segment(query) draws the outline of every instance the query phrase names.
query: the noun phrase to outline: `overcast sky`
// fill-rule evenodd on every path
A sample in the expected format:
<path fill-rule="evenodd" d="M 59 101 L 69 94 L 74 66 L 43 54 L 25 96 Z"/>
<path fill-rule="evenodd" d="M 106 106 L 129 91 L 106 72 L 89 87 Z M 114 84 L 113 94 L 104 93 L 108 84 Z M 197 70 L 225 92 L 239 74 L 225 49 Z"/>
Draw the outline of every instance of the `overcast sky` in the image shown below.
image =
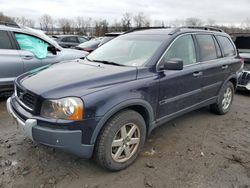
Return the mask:
<path fill-rule="evenodd" d="M 76 16 L 91 17 L 95 19 L 106 19 L 111 22 L 115 19 L 120 20 L 123 13 L 128 12 L 135 14 L 141 11 L 145 13 L 152 21 L 156 19 L 170 21 L 168 20 L 183 19 L 191 17 L 196 17 L 204 20 L 213 19 L 218 23 L 227 24 L 231 23 L 235 24 L 244 22 L 248 18 L 250 18 L 250 0 L 176 0 L 121 0 L 123 1 L 115 0 L 42 0 L 0 0 L 0 12 L 2 12 L 6 15 L 19 17 L 24 16 L 38 21 L 39 17 L 45 13 L 50 15 L 55 18 L 65 17 L 72 18 L 76 17 Z"/>

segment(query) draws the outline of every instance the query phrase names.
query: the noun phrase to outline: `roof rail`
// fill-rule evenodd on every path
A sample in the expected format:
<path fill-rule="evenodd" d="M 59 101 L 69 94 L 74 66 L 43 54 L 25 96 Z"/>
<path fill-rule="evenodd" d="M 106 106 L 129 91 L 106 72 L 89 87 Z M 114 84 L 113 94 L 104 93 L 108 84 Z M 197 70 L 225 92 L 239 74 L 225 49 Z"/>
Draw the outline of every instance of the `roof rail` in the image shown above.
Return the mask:
<path fill-rule="evenodd" d="M 139 27 L 133 28 L 125 32 L 124 34 L 129 33 L 136 31 L 144 30 L 149 29 L 167 29 L 171 27 L 166 27 L 162 26 L 160 27 Z"/>
<path fill-rule="evenodd" d="M 4 25 L 7 26 L 20 28 L 20 27 L 17 23 L 13 22 L 0 21 L 0 25 Z"/>
<path fill-rule="evenodd" d="M 224 32 L 222 29 L 214 27 L 208 26 L 182 26 L 177 28 L 168 34 L 172 35 L 175 34 L 175 33 L 180 31 L 182 29 L 199 29 L 203 30 L 212 31 Z"/>

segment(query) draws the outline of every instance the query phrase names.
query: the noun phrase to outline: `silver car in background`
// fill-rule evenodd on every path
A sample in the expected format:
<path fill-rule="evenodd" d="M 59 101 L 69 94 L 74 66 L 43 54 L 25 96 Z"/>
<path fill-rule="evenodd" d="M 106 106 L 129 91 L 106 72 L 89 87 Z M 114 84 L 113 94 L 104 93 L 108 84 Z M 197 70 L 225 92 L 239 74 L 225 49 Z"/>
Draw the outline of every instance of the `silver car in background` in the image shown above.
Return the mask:
<path fill-rule="evenodd" d="M 83 58 L 89 53 L 73 49 L 65 49 L 59 46 L 56 42 L 45 35 L 42 31 L 36 30 L 26 27 L 19 26 L 15 24 L 6 23 L 0 22 L 0 96 L 8 93 L 13 90 L 13 82 L 16 77 L 24 73 L 33 69 L 47 65 L 57 63 L 66 60 L 71 60 L 76 59 Z"/>

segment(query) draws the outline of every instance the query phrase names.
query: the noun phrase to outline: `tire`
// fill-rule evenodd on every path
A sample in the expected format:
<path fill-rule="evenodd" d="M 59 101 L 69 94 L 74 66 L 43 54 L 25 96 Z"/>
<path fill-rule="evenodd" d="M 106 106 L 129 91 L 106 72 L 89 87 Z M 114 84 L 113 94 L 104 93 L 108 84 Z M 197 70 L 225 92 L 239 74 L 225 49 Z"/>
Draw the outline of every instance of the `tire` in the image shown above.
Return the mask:
<path fill-rule="evenodd" d="M 210 108 L 212 112 L 219 115 L 223 115 L 227 113 L 230 109 L 234 96 L 234 85 L 229 81 L 223 86 L 219 94 L 219 95 L 217 103 L 210 105 Z M 228 93 L 226 92 L 230 92 L 230 94 Z"/>
<path fill-rule="evenodd" d="M 144 144 L 146 136 L 146 127 L 145 122 L 142 116 L 138 113 L 132 110 L 126 110 L 117 114 L 110 119 L 105 125 L 98 137 L 95 149 L 94 157 L 97 163 L 102 167 L 108 170 L 113 171 L 117 171 L 125 169 L 135 161 Z"/>

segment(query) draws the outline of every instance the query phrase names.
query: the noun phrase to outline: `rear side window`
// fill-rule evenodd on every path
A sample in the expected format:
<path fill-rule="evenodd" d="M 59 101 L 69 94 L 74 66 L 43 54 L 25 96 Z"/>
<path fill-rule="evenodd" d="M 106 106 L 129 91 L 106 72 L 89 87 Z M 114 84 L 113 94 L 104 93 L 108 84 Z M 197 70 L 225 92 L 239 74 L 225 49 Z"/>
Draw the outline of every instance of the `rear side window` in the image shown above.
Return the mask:
<path fill-rule="evenodd" d="M 178 58 L 183 60 L 183 64 L 185 65 L 189 65 L 195 63 L 196 63 L 196 55 L 195 48 L 192 36 L 191 35 L 187 35 L 179 38 L 174 42 L 167 52 L 164 57 L 165 61 L 168 61 L 172 59 L 173 58 Z"/>
<path fill-rule="evenodd" d="M 213 37 L 210 35 L 196 35 L 196 38 L 199 46 L 200 58 L 201 61 L 206 61 L 213 60 L 217 58 L 217 52 L 214 41 Z"/>
<path fill-rule="evenodd" d="M 226 57 L 235 55 L 236 53 L 232 43 L 231 42 L 227 37 L 221 36 L 217 36 L 217 38 L 219 42 L 221 45 L 222 49 L 224 53 L 225 58 Z"/>
<path fill-rule="evenodd" d="M 7 32 L 5 31 L 0 31 L 0 49 L 13 49 L 10 39 Z"/>

